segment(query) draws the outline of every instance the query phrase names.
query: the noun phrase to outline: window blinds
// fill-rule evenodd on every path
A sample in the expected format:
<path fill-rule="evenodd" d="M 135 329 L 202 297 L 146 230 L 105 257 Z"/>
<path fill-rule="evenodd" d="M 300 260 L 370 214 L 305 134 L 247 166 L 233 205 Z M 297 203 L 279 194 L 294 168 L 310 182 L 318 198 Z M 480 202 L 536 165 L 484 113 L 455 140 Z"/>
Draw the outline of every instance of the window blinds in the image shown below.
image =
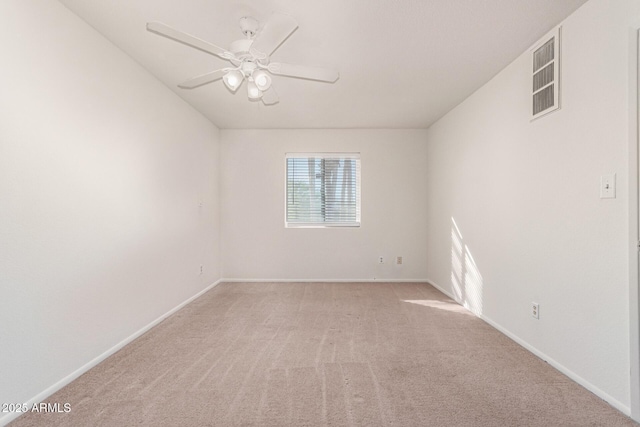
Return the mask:
<path fill-rule="evenodd" d="M 286 157 L 286 226 L 359 226 L 360 220 L 360 154 L 328 153 L 289 153 Z"/>

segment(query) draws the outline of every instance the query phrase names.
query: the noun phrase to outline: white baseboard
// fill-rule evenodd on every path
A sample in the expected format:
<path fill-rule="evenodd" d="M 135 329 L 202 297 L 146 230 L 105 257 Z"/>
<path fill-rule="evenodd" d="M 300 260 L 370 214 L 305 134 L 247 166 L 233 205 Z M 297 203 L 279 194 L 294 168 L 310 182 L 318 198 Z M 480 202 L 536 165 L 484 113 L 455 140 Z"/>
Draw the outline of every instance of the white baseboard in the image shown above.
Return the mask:
<path fill-rule="evenodd" d="M 294 282 L 299 283 L 365 283 L 369 282 L 394 283 L 428 283 L 428 279 L 393 279 L 381 278 L 359 279 L 260 279 L 222 278 L 220 282 L 259 282 L 270 283 L 283 282 L 290 283 Z"/>
<path fill-rule="evenodd" d="M 476 316 L 523 347 L 527 350 L 553 367 L 557 370 L 596 395 L 627 416 L 631 416 L 631 411 L 629 406 L 625 405 L 580 376 L 564 366 L 513 333 L 501 325 L 486 316 L 482 314 Z M 426 282 L 433 286 L 459 304 L 461 302 L 448 291 L 431 280 L 427 279 Z"/>
<path fill-rule="evenodd" d="M 41 402 L 91 369 L 113 354 L 145 333 L 168 317 L 217 285 L 223 281 L 221 279 L 213 283 L 148 324 L 87 363 L 73 372 L 52 385 L 29 400 L 25 404 L 30 408 L 35 404 Z M 7 413 L 0 418 L 0 426 L 5 426 L 10 422 L 19 417 L 23 413 L 17 412 Z"/>

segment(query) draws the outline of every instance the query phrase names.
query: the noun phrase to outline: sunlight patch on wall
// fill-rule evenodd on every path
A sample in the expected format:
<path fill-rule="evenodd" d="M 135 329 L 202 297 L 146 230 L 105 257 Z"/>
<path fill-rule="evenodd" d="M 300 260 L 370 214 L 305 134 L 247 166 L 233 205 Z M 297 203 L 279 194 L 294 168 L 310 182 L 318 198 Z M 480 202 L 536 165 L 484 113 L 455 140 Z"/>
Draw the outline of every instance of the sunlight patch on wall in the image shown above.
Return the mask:
<path fill-rule="evenodd" d="M 470 311 L 477 315 L 482 314 L 483 304 L 483 278 L 471 253 L 468 246 L 465 243 L 461 232 L 454 218 L 452 216 L 451 241 L 451 280 L 452 290 L 454 298 Z"/>

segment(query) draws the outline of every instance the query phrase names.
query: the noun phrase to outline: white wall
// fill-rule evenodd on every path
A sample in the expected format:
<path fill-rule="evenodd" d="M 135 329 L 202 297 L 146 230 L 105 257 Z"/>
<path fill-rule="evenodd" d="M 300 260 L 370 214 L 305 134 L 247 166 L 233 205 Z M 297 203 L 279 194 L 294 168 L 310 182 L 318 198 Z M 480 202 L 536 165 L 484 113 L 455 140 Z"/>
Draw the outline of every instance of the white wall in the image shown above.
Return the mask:
<path fill-rule="evenodd" d="M 527 51 L 481 89 L 431 127 L 428 133 L 427 173 L 428 195 L 428 276 L 430 280 L 564 370 L 623 411 L 629 413 L 629 371 L 628 246 L 629 152 L 628 113 L 629 97 L 635 96 L 629 88 L 630 28 L 640 20 L 640 3 L 636 0 L 591 0 L 566 20 L 562 28 L 562 109 L 534 122 L 529 122 L 530 94 L 530 59 Z M 599 175 L 617 173 L 617 199 L 599 199 Z M 532 301 L 540 303 L 540 320 L 536 320 L 529 314 Z"/>
<path fill-rule="evenodd" d="M 221 200 L 223 277 L 233 279 L 288 279 L 311 280 L 335 279 L 402 280 L 425 278 L 426 240 L 426 225 L 423 220 L 426 215 L 426 130 L 221 130 Z M 288 229 L 284 226 L 285 152 L 340 152 L 361 152 L 362 222 L 360 228 Z M 403 266 L 397 266 L 392 263 L 396 256 L 403 256 Z M 382 266 L 376 262 L 380 255 L 387 259 Z"/>
<path fill-rule="evenodd" d="M 218 196 L 219 130 L 58 2 L 43 0 L 4 0 L 0 2 L 0 39 L 2 92 L 0 100 L 0 403 L 24 403 L 48 388 L 220 278 Z M 205 274 L 198 274 L 202 263 Z"/>

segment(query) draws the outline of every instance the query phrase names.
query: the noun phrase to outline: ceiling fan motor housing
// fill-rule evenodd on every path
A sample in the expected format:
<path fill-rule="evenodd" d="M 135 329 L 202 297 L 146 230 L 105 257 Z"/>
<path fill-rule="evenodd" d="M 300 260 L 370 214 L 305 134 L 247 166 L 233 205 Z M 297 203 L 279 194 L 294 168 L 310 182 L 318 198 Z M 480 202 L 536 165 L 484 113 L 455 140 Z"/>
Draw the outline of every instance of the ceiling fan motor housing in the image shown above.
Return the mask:
<path fill-rule="evenodd" d="M 249 55 L 249 49 L 253 42 L 253 39 L 242 39 L 234 41 L 230 45 L 230 51 L 235 54 L 236 57 L 240 58 L 244 55 Z"/>

